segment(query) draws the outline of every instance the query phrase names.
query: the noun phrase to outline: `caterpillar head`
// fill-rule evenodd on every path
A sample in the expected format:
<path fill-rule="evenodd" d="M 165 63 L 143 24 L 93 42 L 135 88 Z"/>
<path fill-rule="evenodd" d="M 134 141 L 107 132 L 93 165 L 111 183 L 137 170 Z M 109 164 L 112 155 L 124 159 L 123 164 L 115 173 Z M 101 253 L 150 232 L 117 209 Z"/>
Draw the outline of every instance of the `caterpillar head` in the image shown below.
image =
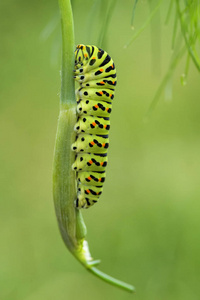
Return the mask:
<path fill-rule="evenodd" d="M 75 53 L 75 69 L 78 69 L 86 63 L 87 63 L 88 58 L 89 60 L 88 54 L 86 50 L 86 46 L 81 44 L 79 45 L 78 45 L 76 50 Z"/>

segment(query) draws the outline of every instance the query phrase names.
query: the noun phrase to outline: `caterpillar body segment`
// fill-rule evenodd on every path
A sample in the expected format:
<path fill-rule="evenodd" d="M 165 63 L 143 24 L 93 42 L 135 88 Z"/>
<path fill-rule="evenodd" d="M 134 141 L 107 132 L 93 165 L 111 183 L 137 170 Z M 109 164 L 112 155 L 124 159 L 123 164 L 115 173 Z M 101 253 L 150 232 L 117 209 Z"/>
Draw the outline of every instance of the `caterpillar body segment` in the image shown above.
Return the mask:
<path fill-rule="evenodd" d="M 87 208 L 91 206 L 97 202 L 99 198 L 100 194 L 99 196 L 90 195 L 86 194 L 86 191 L 90 191 L 91 190 L 87 187 L 86 189 L 82 188 L 81 190 L 80 187 L 77 194 L 77 198 L 75 202 L 76 206 L 76 207 Z"/>
<path fill-rule="evenodd" d="M 100 68 L 93 69 L 89 72 L 91 73 L 85 73 L 88 72 L 85 68 L 80 68 L 81 72 L 75 72 L 74 77 L 75 79 L 81 83 L 86 83 L 89 81 L 97 80 L 100 81 L 107 80 L 108 77 L 111 80 L 116 79 L 116 73 L 114 64 L 113 63 L 112 67 L 106 68 L 108 69 Z M 109 70 L 109 74 L 108 72 Z"/>
<path fill-rule="evenodd" d="M 94 135 L 84 134 L 79 134 L 76 141 L 72 145 L 72 150 L 76 152 L 96 153 L 107 153 L 107 149 L 109 146 L 109 142 L 108 137 Z"/>
<path fill-rule="evenodd" d="M 107 135 L 110 128 L 110 119 L 106 120 L 102 117 L 90 116 L 84 117 L 86 116 L 80 116 L 74 128 L 77 133 L 78 134 L 82 133 L 82 132 L 90 134 L 93 133 L 91 134 Z"/>
<path fill-rule="evenodd" d="M 87 185 L 102 186 L 102 183 L 105 182 L 105 178 L 106 174 L 105 172 L 99 173 L 101 172 L 85 172 L 83 171 L 78 173 L 78 177 L 77 179 L 79 185 L 79 183 Z"/>
<path fill-rule="evenodd" d="M 113 91 L 117 83 L 116 78 L 114 79 L 111 77 L 107 77 L 109 78 L 103 79 L 101 78 L 97 80 L 95 77 L 95 80 L 90 80 L 89 82 L 84 80 L 79 79 L 80 84 L 81 82 L 81 87 L 85 88 L 92 87 L 97 88 L 95 89 L 100 89 L 104 88 L 106 89 L 108 88 L 112 90 L 113 88 Z M 79 77 L 76 77 L 76 81 L 77 79 Z"/>
<path fill-rule="evenodd" d="M 77 105 L 77 112 L 79 116 L 84 115 L 89 115 L 109 118 L 107 117 L 109 117 L 112 110 L 112 106 L 110 103 L 98 101 L 92 100 L 82 100 L 84 99 L 80 100 L 79 101 Z"/>
<path fill-rule="evenodd" d="M 73 170 L 78 172 L 79 171 L 89 171 L 104 172 L 108 162 L 107 155 L 106 156 L 102 155 L 98 155 L 91 153 L 79 153 L 76 157 L 76 159 L 72 167 Z"/>
<path fill-rule="evenodd" d="M 78 88 L 80 89 L 76 90 L 76 95 L 78 99 L 89 99 L 96 100 L 105 101 L 109 103 L 111 103 L 114 98 L 114 91 L 109 89 L 105 89 L 85 88 Z"/>

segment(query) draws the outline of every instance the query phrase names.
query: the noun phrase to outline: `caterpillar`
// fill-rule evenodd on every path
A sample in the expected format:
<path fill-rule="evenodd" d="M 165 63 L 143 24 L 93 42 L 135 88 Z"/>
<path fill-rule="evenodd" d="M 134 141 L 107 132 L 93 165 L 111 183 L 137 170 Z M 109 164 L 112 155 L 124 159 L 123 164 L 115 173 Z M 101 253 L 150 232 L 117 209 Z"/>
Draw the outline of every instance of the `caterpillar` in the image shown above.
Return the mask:
<path fill-rule="evenodd" d="M 109 140 L 108 136 L 110 127 L 110 115 L 112 108 L 112 102 L 114 98 L 115 87 L 117 83 L 116 69 L 113 61 L 107 52 L 95 46 L 85 45 L 80 44 L 76 46 L 75 55 L 75 63 L 74 78 L 80 85 L 76 91 L 77 109 L 77 122 L 74 128 L 76 132 L 76 140 L 72 145 L 72 150 L 76 152 L 75 162 L 73 163 L 72 168 L 76 173 L 77 187 L 77 197 L 75 201 L 75 207 L 80 208 L 88 208 L 98 201 L 103 189 L 103 183 L 105 182 L 107 161 L 107 153 L 109 145 Z"/>

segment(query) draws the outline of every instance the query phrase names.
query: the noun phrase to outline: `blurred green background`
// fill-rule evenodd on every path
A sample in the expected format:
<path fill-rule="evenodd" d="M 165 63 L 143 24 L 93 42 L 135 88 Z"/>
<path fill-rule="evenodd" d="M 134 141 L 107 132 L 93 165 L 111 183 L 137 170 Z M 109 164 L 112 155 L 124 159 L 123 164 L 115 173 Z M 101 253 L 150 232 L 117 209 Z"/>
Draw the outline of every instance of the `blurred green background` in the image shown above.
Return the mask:
<path fill-rule="evenodd" d="M 144 116 L 166 71 L 170 60 L 173 17 L 168 27 L 163 25 L 166 14 L 165 4 L 161 7 L 160 14 L 161 25 L 156 25 L 160 30 L 160 45 L 158 40 L 159 30 L 155 31 L 152 40 L 150 25 L 128 49 L 122 48 L 133 33 L 130 28 L 131 13 L 133 1 L 118 1 L 108 28 L 106 42 L 106 49 L 115 61 L 118 73 L 118 83 L 111 121 L 109 163 L 104 191 L 99 203 L 83 213 L 87 226 L 90 249 L 94 257 L 102 259 L 100 269 L 120 279 L 135 285 L 137 291 L 135 295 L 131 295 L 107 284 L 89 274 L 72 256 L 65 247 L 58 230 L 52 198 L 52 165 L 54 144 L 59 107 L 60 73 L 60 24 L 48 39 L 44 39 L 46 27 L 50 20 L 58 15 L 58 5 L 56 0 L 14 1 L 1 1 L 0 8 L 1 64 L 0 97 L 0 137 L 1 143 L 0 154 L 0 232 L 1 236 L 0 257 L 0 299 L 10 300 L 73 299 L 128 299 L 133 298 L 137 300 L 193 300 L 200 299 L 200 201 L 200 157 L 199 153 L 200 145 L 200 105 L 199 96 L 200 92 L 199 73 L 191 64 L 187 86 L 180 85 L 180 74 L 184 71 L 185 61 L 177 68 L 173 80 L 173 101 L 165 101 L 163 94 L 149 122 L 143 122 Z M 93 28 L 89 38 L 88 31 L 89 26 L 88 15 L 92 1 L 74 0 L 74 12 L 76 43 L 97 43 L 101 18 L 94 14 Z M 147 2 L 143 1 L 138 4 L 135 16 L 135 28 L 138 29 L 149 15 L 149 9 Z"/>

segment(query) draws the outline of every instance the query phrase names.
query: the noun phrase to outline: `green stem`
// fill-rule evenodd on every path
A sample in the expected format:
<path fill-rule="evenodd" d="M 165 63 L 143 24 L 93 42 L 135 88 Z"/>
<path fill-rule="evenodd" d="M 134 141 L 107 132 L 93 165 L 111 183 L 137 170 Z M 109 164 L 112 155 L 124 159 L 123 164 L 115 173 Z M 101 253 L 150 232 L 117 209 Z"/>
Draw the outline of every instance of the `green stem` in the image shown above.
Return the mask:
<path fill-rule="evenodd" d="M 171 14 L 172 8 L 174 2 L 175 1 L 171 0 L 170 3 L 167 14 L 165 22 L 165 25 L 167 25 Z"/>
<path fill-rule="evenodd" d="M 134 19 L 136 7 L 138 0 L 135 0 L 133 7 L 132 13 L 131 24 L 131 28 L 134 29 L 133 22 L 134 24 Z"/>
<path fill-rule="evenodd" d="M 106 34 L 106 32 L 109 26 L 109 24 L 111 20 L 112 15 L 114 11 L 114 8 L 116 4 L 116 0 L 111 0 L 110 3 L 107 1 L 102 2 L 102 5 L 101 10 L 103 22 L 101 30 L 99 35 L 98 42 L 98 46 L 101 47 L 105 46 Z M 106 6 L 107 10 L 105 12 L 105 8 Z"/>
<path fill-rule="evenodd" d="M 75 135 L 74 126 L 76 122 L 76 114 L 75 105 L 68 105 L 68 108 L 65 110 L 61 110 L 59 115 L 57 131 L 55 147 L 54 155 L 53 174 L 53 192 L 55 209 L 59 227 L 62 237 L 66 245 L 70 251 L 77 247 L 76 228 L 74 224 L 76 224 L 76 212 L 74 206 L 74 200 L 76 196 L 75 181 L 75 172 L 73 172 L 71 167 L 75 159 L 75 155 L 71 150 L 71 145 L 75 139 Z"/>
<path fill-rule="evenodd" d="M 157 91 L 155 96 L 148 109 L 145 115 L 144 120 L 144 121 L 148 121 L 159 100 L 161 94 L 168 81 L 172 75 L 175 68 L 178 63 L 185 53 L 186 51 L 185 45 L 179 52 L 172 60 L 167 73 L 163 79 Z"/>
<path fill-rule="evenodd" d="M 62 65 L 61 80 L 60 111 L 57 130 L 54 156 L 53 171 L 53 192 L 55 209 L 59 227 L 63 240 L 68 248 L 83 264 L 86 260 L 82 252 L 84 238 L 86 234 L 86 228 L 81 213 L 74 206 L 74 201 L 76 198 L 76 177 L 75 173 L 72 169 L 72 165 L 75 160 L 75 153 L 71 150 L 71 146 L 74 142 L 76 138 L 76 134 L 74 129 L 77 119 L 76 111 L 75 88 L 73 75 L 74 63 L 74 31 L 72 10 L 70 0 L 59 0 L 60 11 L 61 15 L 62 33 Z"/>
<path fill-rule="evenodd" d="M 73 75 L 74 63 L 74 28 L 72 11 L 71 6 L 71 1 L 69 0 L 58 0 L 60 9 L 61 16 L 62 36 L 62 60 L 61 83 L 61 94 L 60 98 L 61 104 L 71 103 L 69 102 L 75 103 L 75 94 L 74 92 L 75 88 Z"/>
<path fill-rule="evenodd" d="M 186 32 L 187 32 L 186 28 L 181 11 L 180 7 L 179 0 L 176 0 L 176 4 L 179 17 L 181 28 L 181 29 L 185 42 L 186 45 L 189 53 L 195 65 L 199 72 L 200 70 L 200 62 L 199 58 L 195 55 L 195 51 L 192 49 L 193 43 L 191 42 L 190 41 L 186 36 Z"/>
<path fill-rule="evenodd" d="M 126 291 L 133 292 L 135 291 L 135 288 L 131 285 L 119 280 L 112 277 L 106 274 L 94 267 L 93 267 L 89 269 L 87 269 L 95 275 L 108 283 L 112 284 L 113 285 L 126 290 Z"/>
<path fill-rule="evenodd" d="M 177 11 L 175 17 L 173 32 L 172 41 L 172 50 L 174 50 L 175 42 L 177 31 L 178 25 L 177 27 L 178 23 L 178 18 Z"/>
<path fill-rule="evenodd" d="M 162 2 L 162 0 L 159 0 L 157 4 L 153 11 L 152 11 L 150 15 L 141 27 L 132 37 L 127 44 L 125 44 L 124 48 L 126 48 L 131 45 L 136 38 L 140 35 L 151 21 L 154 16 L 158 10 Z"/>

